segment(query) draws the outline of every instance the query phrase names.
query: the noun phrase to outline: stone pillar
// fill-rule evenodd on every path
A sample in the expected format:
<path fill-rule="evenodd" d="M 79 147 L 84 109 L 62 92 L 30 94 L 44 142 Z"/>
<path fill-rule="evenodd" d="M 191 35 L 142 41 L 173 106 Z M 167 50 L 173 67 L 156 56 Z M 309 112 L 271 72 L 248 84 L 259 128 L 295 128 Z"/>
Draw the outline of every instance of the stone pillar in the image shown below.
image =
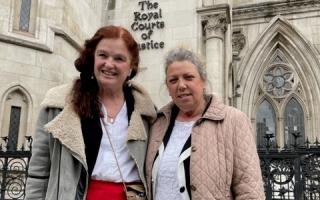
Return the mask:
<path fill-rule="evenodd" d="M 203 17 L 204 21 L 205 40 L 206 40 L 205 44 L 206 56 L 206 62 L 209 84 L 212 92 L 217 94 L 223 98 L 225 97 L 225 58 L 224 60 L 225 55 L 225 51 L 224 44 L 225 34 L 227 26 L 226 19 L 226 14 L 214 14 L 212 15 L 208 15 Z"/>

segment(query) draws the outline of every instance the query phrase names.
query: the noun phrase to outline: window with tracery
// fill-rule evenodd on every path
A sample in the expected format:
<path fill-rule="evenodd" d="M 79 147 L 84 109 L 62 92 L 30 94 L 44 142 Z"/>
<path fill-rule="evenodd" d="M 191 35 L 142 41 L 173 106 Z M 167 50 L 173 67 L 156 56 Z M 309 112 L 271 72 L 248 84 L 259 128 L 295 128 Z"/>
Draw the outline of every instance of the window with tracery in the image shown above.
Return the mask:
<path fill-rule="evenodd" d="M 299 77 L 293 68 L 286 60 L 280 50 L 276 51 L 276 52 L 272 62 L 266 68 L 262 75 L 259 83 L 258 102 L 256 106 L 256 121 L 257 143 L 258 146 L 266 146 L 266 137 L 271 137 L 271 141 L 274 146 L 282 147 L 295 145 L 295 144 L 303 144 L 305 139 L 305 131 L 304 119 L 305 115 L 303 107 L 300 100 L 303 99 L 301 92 L 302 88 L 299 82 Z"/>
<path fill-rule="evenodd" d="M 288 94 L 292 89 L 293 87 L 294 79 L 292 71 L 287 67 L 284 65 L 278 64 L 269 68 L 265 74 L 264 75 L 264 80 L 263 85 L 266 92 L 275 97 L 278 98 Z"/>

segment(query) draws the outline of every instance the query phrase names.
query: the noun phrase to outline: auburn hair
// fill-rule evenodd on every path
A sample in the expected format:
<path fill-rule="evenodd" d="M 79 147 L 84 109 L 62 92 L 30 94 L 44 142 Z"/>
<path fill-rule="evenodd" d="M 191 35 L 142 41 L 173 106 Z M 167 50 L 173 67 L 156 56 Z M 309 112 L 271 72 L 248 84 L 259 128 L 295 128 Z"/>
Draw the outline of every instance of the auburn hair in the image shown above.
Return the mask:
<path fill-rule="evenodd" d="M 129 79 L 133 78 L 138 72 L 139 60 L 139 50 L 138 45 L 129 31 L 122 27 L 118 26 L 106 26 L 99 28 L 92 38 L 85 41 L 84 46 L 80 53 L 79 57 L 75 60 L 74 64 L 76 69 L 80 72 L 80 78 L 76 79 L 73 85 L 71 93 L 71 102 L 74 109 L 77 114 L 81 117 L 87 117 L 91 118 L 95 115 L 100 113 L 100 109 L 101 105 L 98 98 L 99 88 L 97 81 L 94 77 L 94 54 L 97 46 L 100 41 L 105 38 L 110 39 L 122 39 L 131 55 L 131 63 L 132 71 L 130 75 Z"/>

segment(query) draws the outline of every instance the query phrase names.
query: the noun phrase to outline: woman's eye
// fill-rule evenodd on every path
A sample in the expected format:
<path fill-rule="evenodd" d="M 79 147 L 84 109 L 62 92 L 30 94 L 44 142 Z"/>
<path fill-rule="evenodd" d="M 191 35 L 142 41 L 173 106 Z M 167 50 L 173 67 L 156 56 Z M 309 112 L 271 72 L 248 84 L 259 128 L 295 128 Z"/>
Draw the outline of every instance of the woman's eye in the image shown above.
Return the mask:
<path fill-rule="evenodd" d="M 98 54 L 99 57 L 107 57 L 107 55 L 105 54 Z"/>
<path fill-rule="evenodd" d="M 123 61 L 126 60 L 122 57 L 115 57 L 114 60 L 119 61 Z"/>
<path fill-rule="evenodd" d="M 189 75 L 184 78 L 187 80 L 192 80 L 194 77 L 195 76 Z"/>
<path fill-rule="evenodd" d="M 177 79 L 169 79 L 169 83 L 173 84 L 177 82 Z"/>

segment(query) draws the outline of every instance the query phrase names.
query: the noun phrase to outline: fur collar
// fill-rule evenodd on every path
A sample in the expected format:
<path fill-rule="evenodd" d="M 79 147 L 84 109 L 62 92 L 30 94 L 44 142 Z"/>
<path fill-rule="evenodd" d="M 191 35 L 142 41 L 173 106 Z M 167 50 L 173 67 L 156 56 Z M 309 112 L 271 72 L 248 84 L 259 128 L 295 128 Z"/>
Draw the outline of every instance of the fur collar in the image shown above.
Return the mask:
<path fill-rule="evenodd" d="M 85 164 L 86 163 L 85 152 L 85 147 L 82 134 L 81 128 L 81 124 L 79 116 L 74 111 L 70 102 L 70 92 L 73 84 L 67 84 L 50 89 L 46 95 L 42 104 L 41 103 L 42 107 L 51 108 L 59 108 L 64 109 L 51 121 L 45 125 L 45 130 L 53 135 L 53 137 L 57 139 L 70 150 L 71 150 L 76 157 Z M 134 110 L 132 114 L 128 130 L 128 135 L 127 140 L 146 140 L 148 135 L 145 129 L 143 120 L 141 116 L 144 116 L 150 123 L 154 121 L 156 117 L 155 107 L 151 99 L 145 90 L 135 82 L 130 81 L 128 86 L 132 87 L 132 93 L 135 100 Z"/>

